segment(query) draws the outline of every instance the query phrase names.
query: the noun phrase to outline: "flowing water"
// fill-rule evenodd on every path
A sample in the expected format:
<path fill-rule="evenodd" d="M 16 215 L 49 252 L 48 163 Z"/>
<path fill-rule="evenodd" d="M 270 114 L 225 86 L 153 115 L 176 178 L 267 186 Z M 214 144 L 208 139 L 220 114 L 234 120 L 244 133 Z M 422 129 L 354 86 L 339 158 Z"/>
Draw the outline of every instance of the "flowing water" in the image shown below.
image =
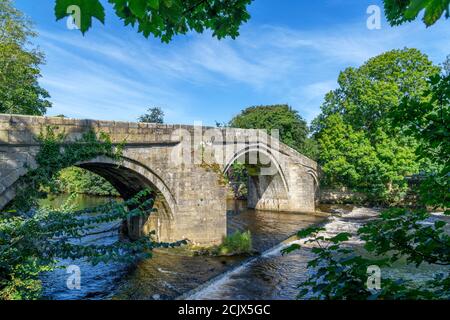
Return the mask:
<path fill-rule="evenodd" d="M 300 258 L 295 254 L 284 258 L 279 255 L 279 247 L 281 243 L 301 229 L 322 222 L 323 217 L 297 213 L 278 213 L 250 210 L 246 208 L 244 202 L 230 202 L 228 216 L 228 233 L 231 234 L 237 230 L 244 231 L 250 230 L 252 235 L 253 248 L 262 254 L 255 265 L 255 258 L 242 256 L 236 257 L 222 257 L 188 256 L 177 253 L 155 252 L 153 258 L 131 265 L 112 263 L 92 266 L 82 260 L 72 261 L 60 261 L 61 268 L 47 274 L 43 278 L 46 297 L 50 299 L 175 299 L 209 283 L 238 267 L 242 268 L 253 262 L 247 276 L 243 273 L 239 274 L 243 280 L 253 282 L 252 286 L 248 286 L 248 292 L 230 293 L 223 299 L 245 298 L 249 299 L 270 298 L 292 299 L 296 296 L 295 288 L 304 270 L 307 257 L 302 254 Z M 81 290 L 70 290 L 67 286 L 68 275 L 66 266 L 77 265 L 81 271 Z M 77 200 L 78 208 L 90 207 L 104 203 L 107 199 L 85 196 L 80 196 Z M 117 240 L 117 234 L 112 232 L 105 235 L 83 239 L 83 241 L 99 244 L 110 243 Z M 58 196 L 45 204 L 57 206 L 63 203 L 67 196 Z M 111 228 L 111 224 L 102 227 L 106 229 Z M 240 283 L 235 286 L 244 289 Z"/>
<path fill-rule="evenodd" d="M 179 255 L 178 251 L 170 252 L 155 252 L 153 258 L 140 262 L 136 265 L 128 265 L 113 263 L 99 265 L 94 267 L 82 261 L 61 261 L 62 268 L 48 274 L 43 278 L 46 296 L 51 299 L 221 299 L 295 299 L 298 292 L 297 285 L 308 276 L 307 263 L 313 256 L 309 247 L 305 246 L 300 250 L 285 256 L 280 254 L 280 250 L 299 240 L 288 239 L 302 228 L 321 223 L 325 225 L 325 236 L 331 236 L 341 232 L 349 232 L 354 234 L 360 225 L 378 215 L 378 210 L 342 206 L 322 207 L 322 211 L 335 214 L 327 220 L 322 217 L 298 213 L 278 213 L 250 210 L 245 208 L 245 202 L 230 202 L 228 216 L 228 233 L 250 230 L 252 234 L 253 248 L 260 253 L 253 257 L 212 257 Z M 399 278 L 414 278 L 414 280 L 426 280 L 443 268 L 425 265 L 417 269 L 400 262 L 393 269 L 383 270 L 383 274 Z M 65 269 L 66 265 L 78 265 L 81 270 L 81 290 L 68 290 L 66 283 L 68 276 Z M 79 208 L 102 204 L 106 199 L 83 196 L 78 199 Z M 117 233 L 110 233 L 105 236 L 83 240 L 103 244 L 117 241 Z M 348 242 L 357 249 L 361 247 L 361 242 L 356 236 Z M 62 203 L 64 196 L 53 199 L 52 203 Z M 448 220 L 448 217 L 436 216 L 430 220 L 438 218 Z"/>

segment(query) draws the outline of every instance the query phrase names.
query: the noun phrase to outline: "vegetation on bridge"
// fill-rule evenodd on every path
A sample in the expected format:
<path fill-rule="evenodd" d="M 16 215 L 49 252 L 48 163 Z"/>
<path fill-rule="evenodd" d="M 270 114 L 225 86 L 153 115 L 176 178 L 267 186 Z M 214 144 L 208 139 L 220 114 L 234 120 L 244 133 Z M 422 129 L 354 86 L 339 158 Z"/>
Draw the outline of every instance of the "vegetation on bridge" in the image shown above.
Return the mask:
<path fill-rule="evenodd" d="M 46 132 L 41 134 L 38 138 L 40 145 L 39 153 L 35 157 L 37 164 L 37 168 L 29 171 L 26 175 L 20 178 L 17 183 L 17 193 L 14 201 L 11 206 L 11 209 L 22 211 L 28 211 L 33 208 L 38 206 L 38 200 L 46 197 L 47 192 L 52 192 L 57 193 L 58 189 L 58 176 L 61 170 L 76 165 L 77 163 L 90 160 L 98 156 L 105 156 L 120 161 L 123 144 L 114 147 L 108 135 L 104 133 L 100 133 L 98 137 L 94 132 L 90 131 L 84 134 L 81 139 L 72 143 L 65 143 L 65 134 L 56 132 L 55 128 L 51 127 L 47 127 Z"/>

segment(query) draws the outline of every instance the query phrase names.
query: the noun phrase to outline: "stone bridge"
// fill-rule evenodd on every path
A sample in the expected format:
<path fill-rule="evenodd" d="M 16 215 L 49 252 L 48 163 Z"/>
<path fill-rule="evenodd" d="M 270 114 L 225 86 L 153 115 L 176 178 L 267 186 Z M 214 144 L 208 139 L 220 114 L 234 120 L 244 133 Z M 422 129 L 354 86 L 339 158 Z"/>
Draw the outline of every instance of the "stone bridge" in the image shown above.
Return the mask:
<path fill-rule="evenodd" d="M 248 207 L 261 210 L 297 212 L 314 212 L 318 186 L 317 177 L 317 164 L 261 130 L 252 130 L 204 127 L 198 124 L 193 126 L 119 122 L 111 121 L 80 120 L 61 118 L 7 115 L 0 115 L 0 210 L 14 198 L 17 179 L 36 165 L 35 157 L 39 150 L 39 142 L 35 138 L 49 126 L 66 134 L 68 142 L 75 141 L 90 130 L 109 134 L 113 142 L 124 144 L 123 159 L 117 162 L 109 158 L 101 157 L 76 164 L 103 177 L 113 185 L 125 200 L 145 188 L 150 187 L 157 192 L 156 201 L 157 212 L 145 221 L 128 221 L 128 233 L 133 236 L 152 230 L 156 231 L 158 240 L 170 242 L 187 238 L 197 244 L 218 244 L 226 233 L 226 199 L 230 188 L 223 177 L 235 161 L 244 162 L 248 165 L 254 165 L 259 171 L 249 178 Z"/>

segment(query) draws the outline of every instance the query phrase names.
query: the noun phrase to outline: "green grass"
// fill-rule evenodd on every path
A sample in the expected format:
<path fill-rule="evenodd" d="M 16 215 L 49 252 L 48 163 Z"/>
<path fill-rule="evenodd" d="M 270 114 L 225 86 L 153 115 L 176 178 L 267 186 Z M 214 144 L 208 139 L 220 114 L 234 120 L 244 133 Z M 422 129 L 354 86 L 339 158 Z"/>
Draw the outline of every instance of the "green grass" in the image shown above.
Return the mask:
<path fill-rule="evenodd" d="M 250 255 L 255 253 L 252 247 L 252 239 L 250 231 L 242 232 L 237 231 L 233 234 L 223 238 L 222 244 L 210 247 L 205 247 L 199 246 L 192 244 L 175 248 L 165 249 L 164 248 L 153 250 L 156 252 L 165 253 L 184 256 L 223 256 L 246 255 Z"/>
<path fill-rule="evenodd" d="M 217 247 L 217 255 L 226 255 L 247 254 L 252 253 L 252 241 L 251 232 L 249 231 L 243 232 L 237 231 L 233 234 L 228 236 L 223 239 L 223 243 Z"/>

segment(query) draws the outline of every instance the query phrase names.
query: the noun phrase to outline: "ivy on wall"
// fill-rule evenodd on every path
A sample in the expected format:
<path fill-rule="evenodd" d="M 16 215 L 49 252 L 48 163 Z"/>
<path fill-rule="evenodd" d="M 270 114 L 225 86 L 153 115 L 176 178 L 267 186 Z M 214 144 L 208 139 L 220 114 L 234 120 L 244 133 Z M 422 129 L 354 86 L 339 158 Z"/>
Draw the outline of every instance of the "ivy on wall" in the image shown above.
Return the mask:
<path fill-rule="evenodd" d="M 66 137 L 65 133 L 57 133 L 56 128 L 49 126 L 39 135 L 38 139 L 41 145 L 38 153 L 35 158 L 37 164 L 37 168 L 31 170 L 25 175 L 21 177 L 17 183 L 16 197 L 10 208 L 15 210 L 26 211 L 37 206 L 37 201 L 47 195 L 47 192 L 58 192 L 57 177 L 61 170 L 75 165 L 80 162 L 87 161 L 99 156 L 105 156 L 120 161 L 122 156 L 123 144 L 114 146 L 110 138 L 106 133 L 101 132 L 97 135 L 94 131 L 89 131 L 83 135 L 80 139 L 72 143 L 65 143 Z"/>
<path fill-rule="evenodd" d="M 139 259 L 150 258 L 154 248 L 178 246 L 187 242 L 164 243 L 154 242 L 153 232 L 133 242 L 121 240 L 105 245 L 75 241 L 94 234 L 118 232 L 122 221 L 136 217 L 146 217 L 154 211 L 152 194 L 152 190 L 143 190 L 131 199 L 121 203 L 112 201 L 102 206 L 74 212 L 67 204 L 56 210 L 37 207 L 38 200 L 46 195 L 46 191 L 55 188 L 55 180 L 61 169 L 101 156 L 108 156 L 120 162 L 123 146 L 113 146 L 108 135 L 101 133 L 97 136 L 94 132 L 88 132 L 80 139 L 72 143 L 65 143 L 65 135 L 56 133 L 55 128 L 48 127 L 45 133 L 39 136 L 41 147 L 36 157 L 37 168 L 31 170 L 18 181 L 16 198 L 9 210 L 0 214 L 0 299 L 38 299 L 42 297 L 42 284 L 40 278 L 41 273 L 55 270 L 59 259 L 83 259 L 93 264 L 106 263 L 110 261 L 118 261 L 130 263 Z M 98 230 L 104 223 L 116 222 L 116 227 Z"/>

